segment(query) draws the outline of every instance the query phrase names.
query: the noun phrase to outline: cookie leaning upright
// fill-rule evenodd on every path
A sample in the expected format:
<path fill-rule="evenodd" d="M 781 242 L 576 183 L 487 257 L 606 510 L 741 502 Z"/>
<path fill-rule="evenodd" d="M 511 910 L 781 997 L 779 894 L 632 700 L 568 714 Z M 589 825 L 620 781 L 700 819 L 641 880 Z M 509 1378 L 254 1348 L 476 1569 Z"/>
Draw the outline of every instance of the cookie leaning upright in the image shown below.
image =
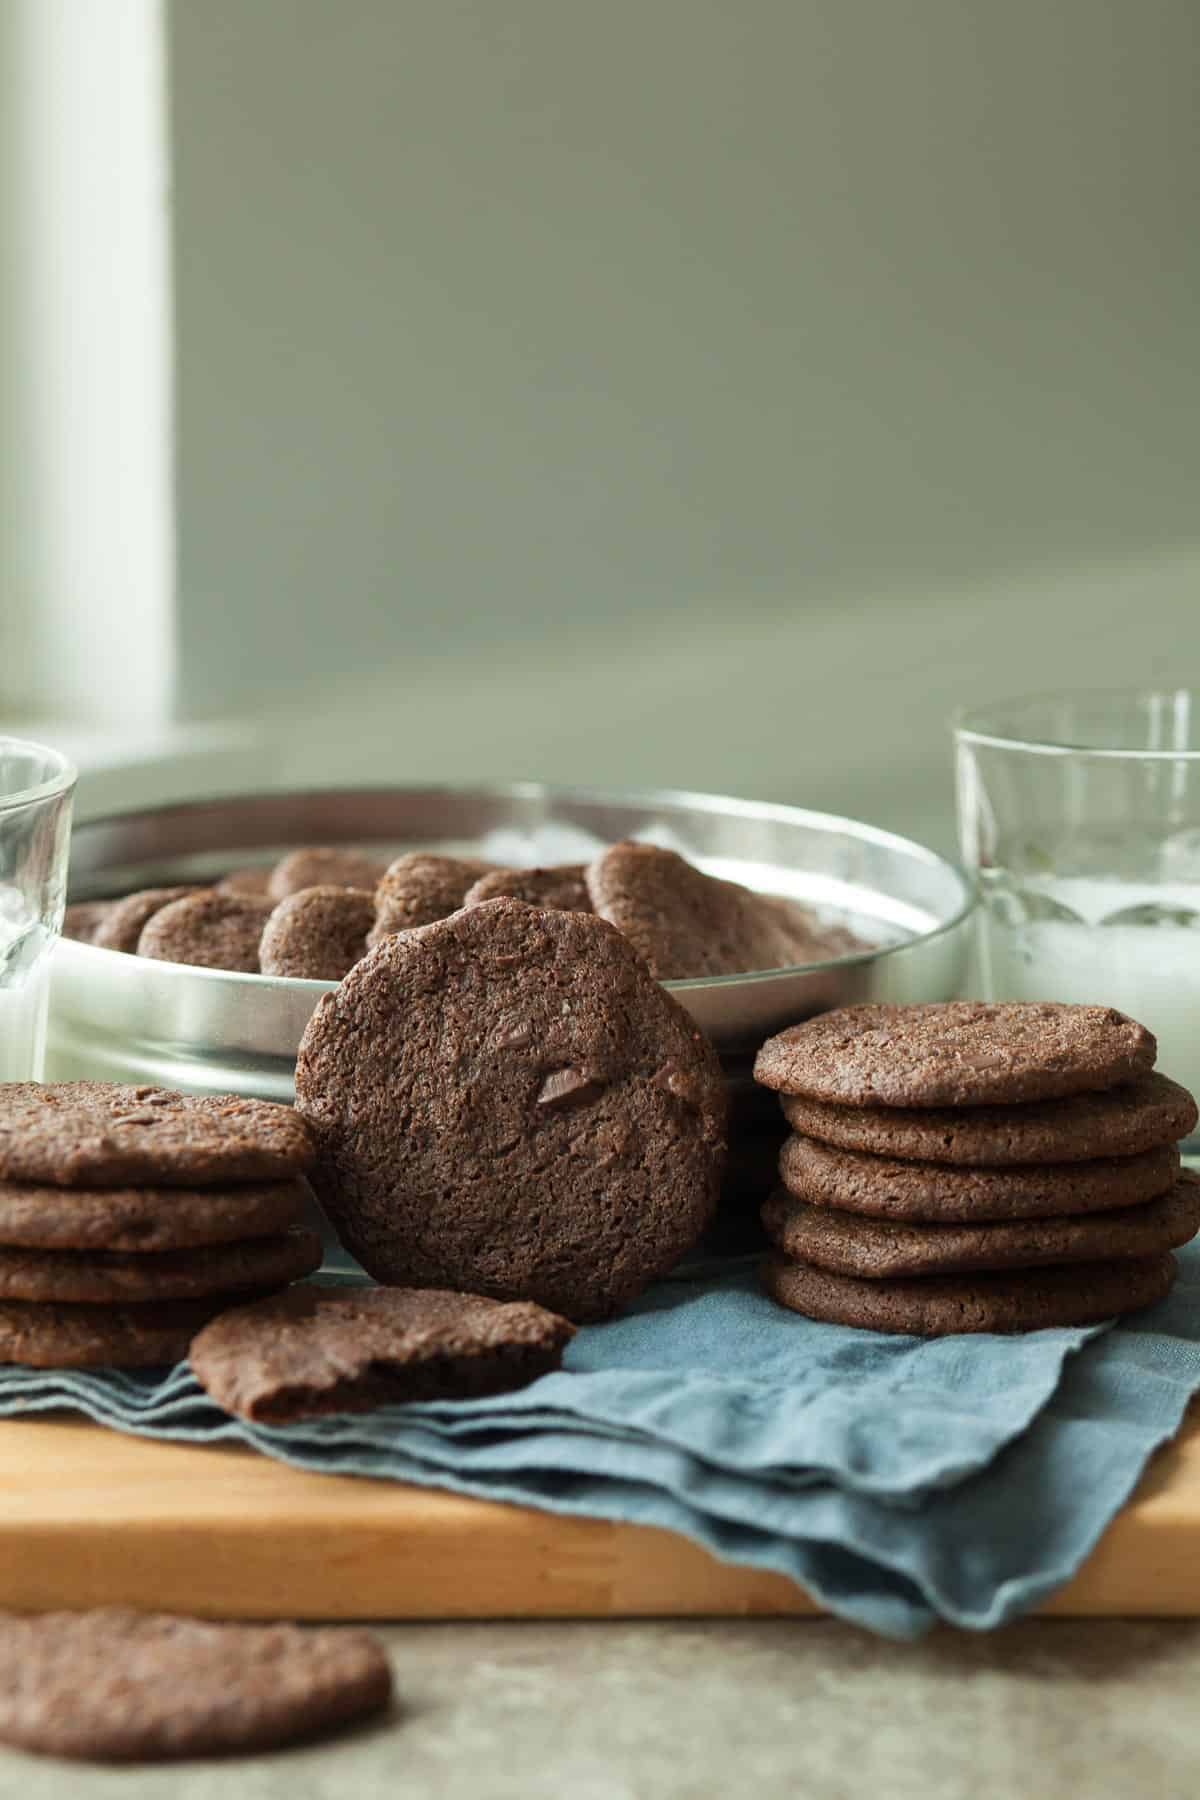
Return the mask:
<path fill-rule="evenodd" d="M 576 1321 L 605 1317 L 631 1300 L 696 1242 L 713 1213 L 723 1163 L 726 1102 L 717 1054 L 679 1005 L 660 988 L 621 933 L 588 914 L 537 909 L 498 898 L 379 944 L 319 1006 L 304 1033 L 296 1069 L 297 1106 L 319 1142 L 316 1182 L 326 1210 L 353 1254 L 379 1279 L 397 1284 L 458 1289 L 503 1299 L 531 1299 Z"/>

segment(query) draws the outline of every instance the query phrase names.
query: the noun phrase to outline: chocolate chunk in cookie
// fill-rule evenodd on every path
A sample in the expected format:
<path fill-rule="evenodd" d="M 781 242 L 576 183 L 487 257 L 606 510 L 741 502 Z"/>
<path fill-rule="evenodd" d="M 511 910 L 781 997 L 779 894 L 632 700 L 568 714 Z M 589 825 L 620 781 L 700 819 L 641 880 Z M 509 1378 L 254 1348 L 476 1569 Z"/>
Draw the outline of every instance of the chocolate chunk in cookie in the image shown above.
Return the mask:
<path fill-rule="evenodd" d="M 147 922 L 168 905 L 206 890 L 192 886 L 161 887 L 136 891 L 111 904 L 106 917 L 97 925 L 92 941 L 99 947 L 113 949 L 132 954 L 137 951 L 141 933 Z"/>
<path fill-rule="evenodd" d="M 0 1182 L 0 1245 L 44 1250 L 159 1252 L 273 1236 L 303 1222 L 315 1203 L 306 1180 L 297 1179 L 232 1185 L 221 1188 L 148 1187 L 118 1188 L 69 1188 L 29 1182 Z"/>
<path fill-rule="evenodd" d="M 262 932 L 274 908 L 274 901 L 252 896 L 217 893 L 215 889 L 177 900 L 152 916 L 143 929 L 136 950 L 140 956 L 157 960 L 245 973 L 260 972 L 259 948 Z"/>
<path fill-rule="evenodd" d="M 316 1008 L 303 1037 L 297 1067 L 297 1104 L 319 1140 L 318 1194 L 346 1245 L 380 1281 L 534 1300 L 574 1320 L 603 1317 L 627 1302 L 696 1242 L 712 1212 L 723 1164 L 726 1103 L 718 1059 L 687 1014 L 653 980 L 621 934 L 586 914 L 540 910 L 504 898 L 463 910 L 431 927 L 386 939 Z"/>
<path fill-rule="evenodd" d="M 278 901 L 304 889 L 319 886 L 338 886 L 372 890 L 384 873 L 386 865 L 381 859 L 355 850 L 335 847 L 308 847 L 292 851 L 276 864 L 270 875 L 267 890 L 270 897 Z"/>
<path fill-rule="evenodd" d="M 1143 1257 L 1178 1247 L 1190 1240 L 1200 1225 L 1200 1178 L 1184 1173 L 1169 1193 L 1144 1204 L 1100 1214 L 976 1224 L 936 1224 L 884 1221 L 812 1206 L 780 1190 L 764 1204 L 762 1218 L 769 1236 L 786 1256 L 834 1272 L 870 1279 L 1036 1267 L 1079 1262 L 1103 1262 Z"/>
<path fill-rule="evenodd" d="M 386 1287 L 351 1289 L 307 1285 L 223 1314 L 196 1337 L 189 1354 L 194 1375 L 221 1407 L 255 1421 L 277 1423 L 333 1412 L 360 1411 L 388 1404 L 477 1397 L 516 1389 L 559 1367 L 574 1328 L 566 1320 L 528 1301 L 506 1302 L 441 1290 Z"/>
<path fill-rule="evenodd" d="M 816 1320 L 870 1329 L 929 1337 L 968 1333 L 1003 1333 L 1089 1324 L 1150 1305 L 1168 1293 L 1176 1275 L 1175 1257 L 1167 1253 L 1146 1258 L 1050 1267 L 1032 1271 L 872 1280 L 837 1274 L 773 1254 L 763 1267 L 763 1281 L 768 1293 L 782 1305 Z"/>
<path fill-rule="evenodd" d="M 836 1148 L 797 1134 L 786 1139 L 780 1154 L 779 1175 L 785 1189 L 812 1204 L 886 1219 L 976 1223 L 1015 1218 L 1055 1217 L 1134 1207 L 1168 1192 L 1178 1178 L 1180 1155 L 1174 1145 L 1160 1145 L 1133 1156 L 1100 1158 L 1083 1162 L 989 1168 L 900 1160 Z"/>
<path fill-rule="evenodd" d="M 32 1082 L 0 1084 L 0 1180 L 45 1182 L 53 1185 L 114 1188 L 135 1185 L 192 1187 L 287 1178 L 304 1172 L 314 1161 L 314 1143 L 305 1122 L 288 1106 L 233 1096 L 192 1096 L 150 1086 L 83 1081 L 43 1084 Z"/>
<path fill-rule="evenodd" d="M 333 1730 L 387 1707 L 391 1694 L 391 1671 L 379 1642 L 361 1630 L 213 1622 L 119 1609 L 0 1616 L 0 1741 L 34 1752 L 91 1761 L 120 1763 L 254 1752 Z"/>
<path fill-rule="evenodd" d="M 683 979 L 780 968 L 827 960 L 865 947 L 843 927 L 822 925 L 806 907 L 784 897 L 761 894 L 733 882 L 710 877 L 673 852 L 647 843 L 621 842 L 604 851 L 586 870 L 586 884 L 595 913 L 615 925 L 643 956 L 658 980 Z"/>
<path fill-rule="evenodd" d="M 298 891 L 276 905 L 263 930 L 259 953 L 262 974 L 275 976 L 338 982 L 366 953 L 367 937 L 375 922 L 375 900 L 373 891 L 339 886 L 319 886 Z"/>
<path fill-rule="evenodd" d="M 322 1262 L 322 1247 L 318 1233 L 300 1225 L 280 1234 L 237 1242 L 149 1254 L 96 1251 L 43 1250 L 0 1247 L 0 1299 L 69 1304 L 123 1305 L 274 1290 L 314 1272 Z"/>
<path fill-rule="evenodd" d="M 466 893 L 462 904 L 472 906 L 497 897 L 511 897 L 537 907 L 589 913 L 593 910 L 586 885 L 584 864 L 565 864 L 538 868 L 499 868 L 482 877 Z"/>
<path fill-rule="evenodd" d="M 1197 1105 L 1188 1091 L 1155 1070 L 1116 1088 L 1063 1099 L 1019 1105 L 921 1109 L 845 1106 L 785 1094 L 782 1101 L 784 1115 L 798 1133 L 844 1148 L 889 1157 L 982 1167 L 1063 1163 L 1132 1155 L 1184 1138 L 1197 1126 Z"/>
<path fill-rule="evenodd" d="M 1113 1008 L 1042 1002 L 960 1002 L 907 1005 L 873 1004 L 849 1007 L 818 1015 L 767 1040 L 755 1060 L 755 1079 L 777 1091 L 834 1104 L 912 1108 L 1026 1103 L 1106 1089 L 1150 1071 L 1156 1055 L 1156 1040 L 1146 1029 Z"/>
<path fill-rule="evenodd" d="M 370 938 L 372 945 L 390 935 L 436 922 L 462 907 L 467 893 L 476 882 L 493 871 L 495 865 L 478 859 L 457 857 L 413 851 L 399 857 L 390 864 L 376 889 L 376 923 Z"/>

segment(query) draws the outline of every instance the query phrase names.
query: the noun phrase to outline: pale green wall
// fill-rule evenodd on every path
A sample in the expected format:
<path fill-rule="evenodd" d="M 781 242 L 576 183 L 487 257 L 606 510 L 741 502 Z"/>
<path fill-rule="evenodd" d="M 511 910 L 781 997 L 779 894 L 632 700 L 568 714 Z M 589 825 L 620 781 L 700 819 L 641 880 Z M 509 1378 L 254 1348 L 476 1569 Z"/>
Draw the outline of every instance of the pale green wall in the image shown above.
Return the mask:
<path fill-rule="evenodd" d="M 269 685 L 463 646 L 622 632 L 669 608 L 704 623 L 769 610 L 808 620 L 841 605 L 870 611 L 936 592 L 1010 571 L 1136 554 L 1197 536 L 1198 33 L 1193 0 L 375 0 L 175 0 L 169 4 L 182 707 L 193 714 L 260 702 Z M 1003 645 L 1002 605 L 983 624 Z"/>

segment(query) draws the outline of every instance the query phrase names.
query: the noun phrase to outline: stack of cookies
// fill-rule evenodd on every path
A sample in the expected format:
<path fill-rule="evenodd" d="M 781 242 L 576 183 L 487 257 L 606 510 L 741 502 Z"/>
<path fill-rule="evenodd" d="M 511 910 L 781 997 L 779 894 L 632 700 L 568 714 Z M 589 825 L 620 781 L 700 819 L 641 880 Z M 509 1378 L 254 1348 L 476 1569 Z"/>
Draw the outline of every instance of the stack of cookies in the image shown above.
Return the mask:
<path fill-rule="evenodd" d="M 1149 1304 L 1167 1293 L 1175 1274 L 1173 1251 L 1200 1227 L 1200 1177 L 1181 1172 L 1177 1141 L 1195 1129 L 1198 1107 L 1186 1090 L 1153 1070 L 1156 1042 L 1144 1028 L 1112 1008 L 1032 1003 L 957 1002 L 933 1005 L 867 1005 L 831 1011 L 769 1039 L 756 1058 L 756 1079 L 779 1095 L 791 1131 L 778 1161 L 782 1186 L 763 1207 L 763 1222 L 774 1247 L 763 1272 L 768 1291 L 782 1304 L 819 1320 L 927 1336 L 1090 1323 Z"/>
<path fill-rule="evenodd" d="M 320 1237 L 303 1222 L 314 1202 L 302 1172 L 312 1164 L 315 1149 L 304 1122 L 288 1107 L 225 1096 L 197 1098 L 155 1088 L 85 1081 L 43 1085 L 30 1082 L 0 1084 L 0 1362 L 52 1367 L 139 1366 L 172 1362 L 185 1355 L 192 1335 L 219 1312 L 248 1298 L 279 1290 L 321 1264 Z"/>

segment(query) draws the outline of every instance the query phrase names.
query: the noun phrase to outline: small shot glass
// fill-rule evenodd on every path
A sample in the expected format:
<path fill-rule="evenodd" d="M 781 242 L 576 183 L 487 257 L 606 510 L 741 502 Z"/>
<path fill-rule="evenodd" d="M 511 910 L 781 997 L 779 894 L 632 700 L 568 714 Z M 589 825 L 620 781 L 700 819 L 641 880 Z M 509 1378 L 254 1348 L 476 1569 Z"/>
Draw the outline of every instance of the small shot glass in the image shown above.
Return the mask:
<path fill-rule="evenodd" d="M 0 737 L 0 1081 L 37 1080 L 42 1078 L 50 981 L 51 953 L 61 928 L 65 905 L 71 814 L 77 773 L 66 757 L 54 749 L 11 737 Z"/>

